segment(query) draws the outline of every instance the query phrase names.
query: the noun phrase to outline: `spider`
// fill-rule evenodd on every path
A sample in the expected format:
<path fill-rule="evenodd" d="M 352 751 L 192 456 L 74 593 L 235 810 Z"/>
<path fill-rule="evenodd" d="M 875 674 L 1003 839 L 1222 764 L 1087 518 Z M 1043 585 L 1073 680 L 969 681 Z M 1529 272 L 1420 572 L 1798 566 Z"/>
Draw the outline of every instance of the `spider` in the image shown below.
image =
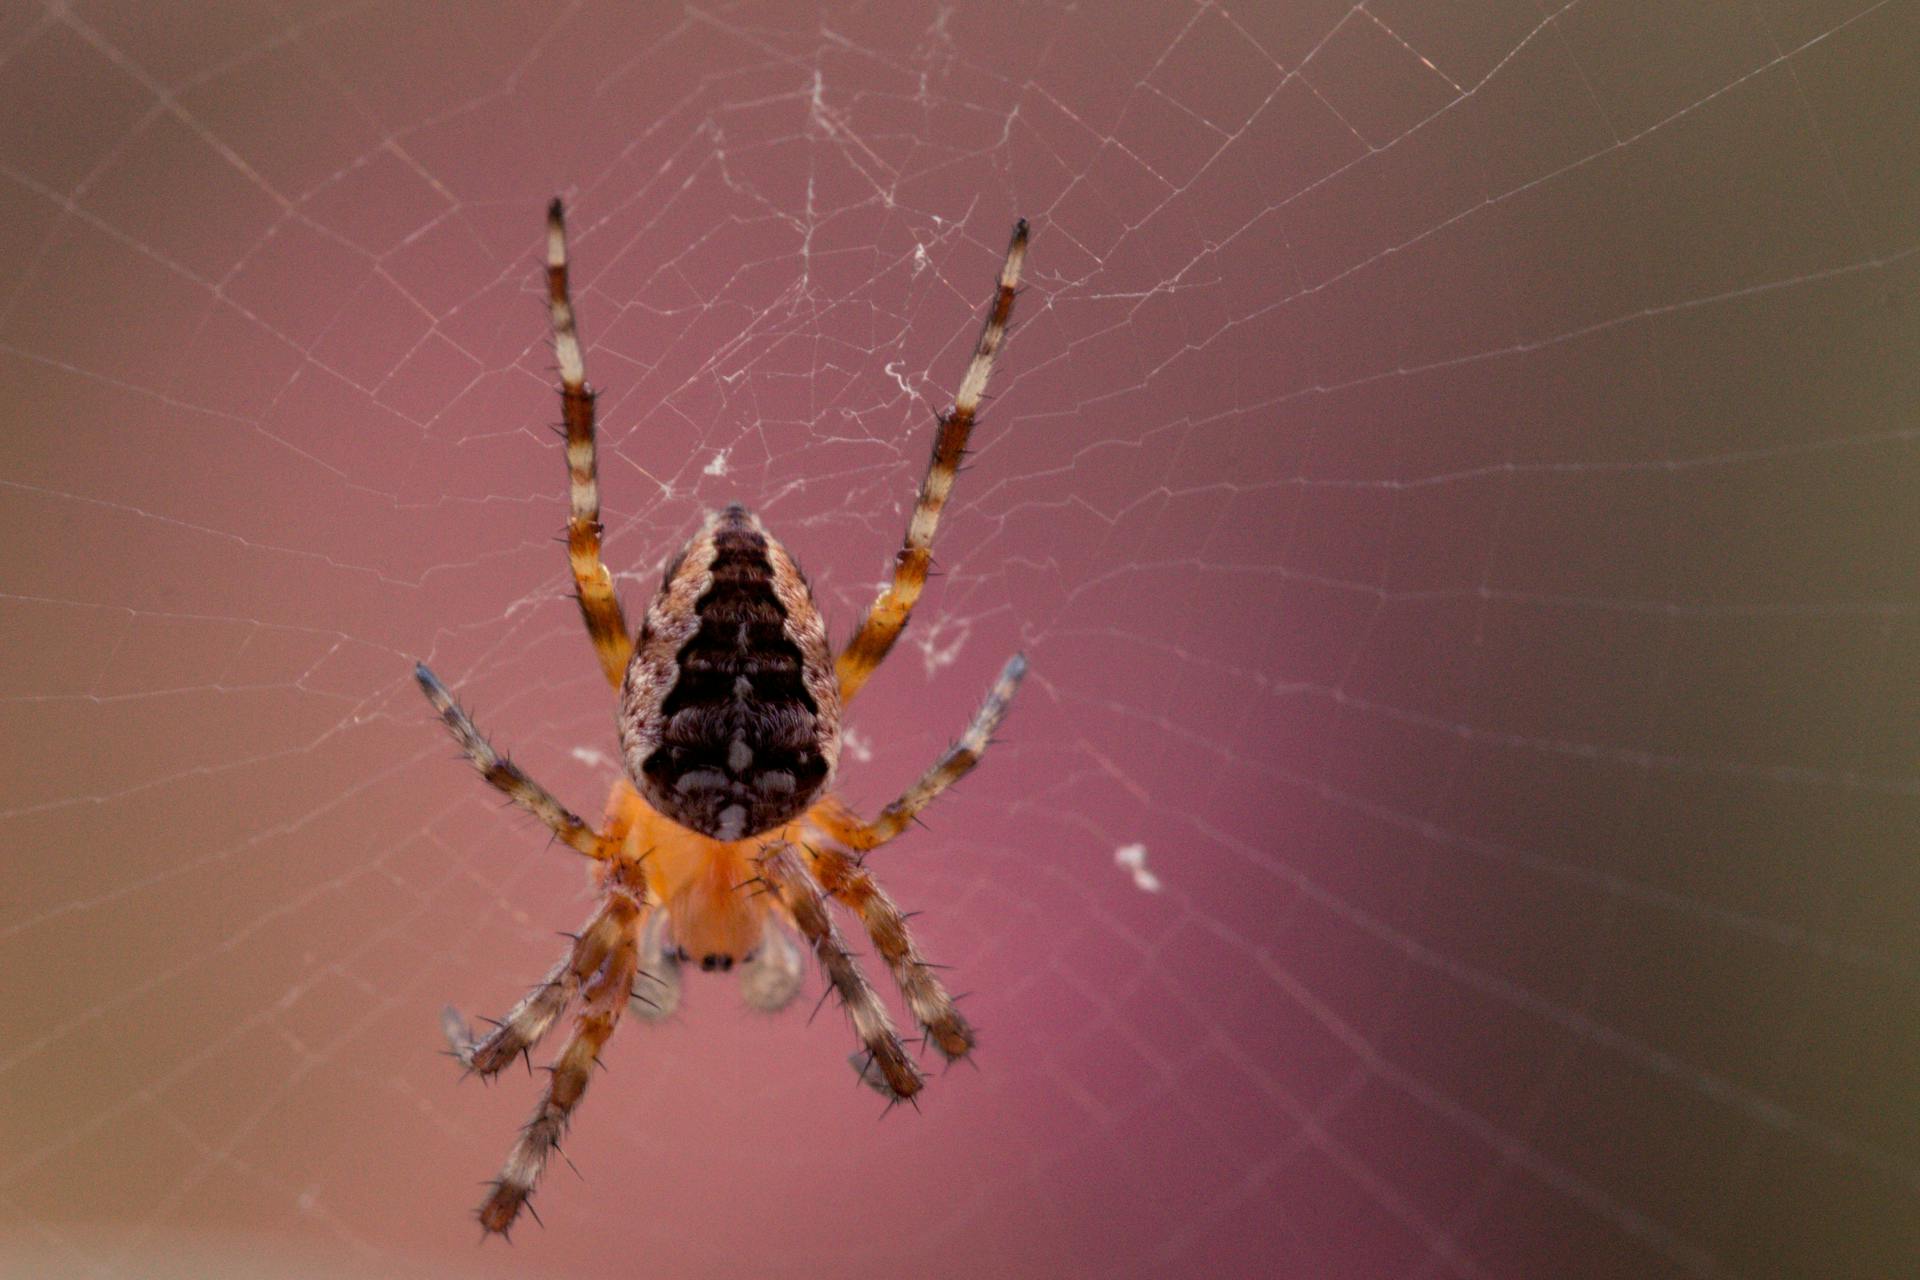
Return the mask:
<path fill-rule="evenodd" d="M 556 198 L 548 209 L 546 267 L 553 339 L 559 368 L 570 486 L 568 554 L 584 624 L 616 698 L 624 776 L 613 786 L 601 827 L 591 827 L 492 746 L 424 663 L 413 674 L 467 758 L 487 782 L 591 861 L 597 904 L 560 962 L 482 1038 L 450 1007 L 443 1018 L 451 1053 L 469 1070 L 488 1078 L 535 1046 L 578 998 L 573 1029 L 550 1066 L 548 1086 L 477 1213 L 485 1231 L 506 1234 L 531 1195 L 630 999 L 643 1017 L 664 1018 L 678 1003 L 682 964 L 723 971 L 740 964 L 746 1002 L 769 1012 L 786 1006 L 802 983 L 802 956 L 788 929 L 807 941 L 863 1046 L 851 1059 L 860 1079 L 894 1103 L 914 1098 L 924 1078 L 827 909 L 835 901 L 857 918 L 893 977 L 924 1038 L 949 1063 L 970 1053 L 976 1035 L 917 948 L 904 916 L 864 867 L 864 854 L 896 838 L 921 810 L 978 764 L 1026 669 L 1022 655 L 1012 657 L 963 736 L 911 787 L 869 823 L 832 794 L 844 709 L 884 659 L 907 624 L 929 573 L 930 547 L 1008 324 L 1028 240 L 1026 220 L 1016 223 L 987 317 L 951 408 L 939 417 L 936 441 L 891 577 L 843 650 L 834 655 L 806 580 L 785 548 L 740 504 L 717 510 L 667 568 L 636 637 L 630 632 L 601 554 L 594 392 L 588 387 L 570 294 L 563 206 Z"/>

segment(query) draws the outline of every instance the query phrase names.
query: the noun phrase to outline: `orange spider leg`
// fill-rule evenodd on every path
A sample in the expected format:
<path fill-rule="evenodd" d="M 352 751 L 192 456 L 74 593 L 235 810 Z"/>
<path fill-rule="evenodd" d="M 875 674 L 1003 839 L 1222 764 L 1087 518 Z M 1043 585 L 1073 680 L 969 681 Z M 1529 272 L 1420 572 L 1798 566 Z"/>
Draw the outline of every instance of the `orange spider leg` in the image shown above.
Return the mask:
<path fill-rule="evenodd" d="M 896 1101 L 908 1100 L 921 1090 L 924 1078 L 901 1044 L 888 1014 L 845 944 L 827 909 L 826 898 L 791 845 L 782 841 L 768 846 L 760 858 L 760 875 L 814 951 L 847 1012 L 866 1053 L 852 1056 L 863 1081 Z"/>
<path fill-rule="evenodd" d="M 849 907 L 858 917 L 888 968 L 926 1038 L 949 1062 L 965 1055 L 975 1045 L 975 1034 L 916 945 L 899 908 L 855 859 L 841 851 L 805 846 L 809 868 L 823 890 Z"/>
<path fill-rule="evenodd" d="M 1009 708 L 1027 667 L 1023 654 L 1010 659 L 964 734 L 927 772 L 897 799 L 886 806 L 872 823 L 864 821 L 836 796 L 829 794 L 809 811 L 804 819 L 832 839 L 860 853 L 874 849 L 898 836 L 919 813 L 979 763 Z"/>
<path fill-rule="evenodd" d="M 486 1231 L 506 1234 L 530 1196 L 587 1088 L 599 1052 L 613 1033 L 631 995 L 637 968 L 636 932 L 642 908 L 636 895 L 611 887 L 603 910 L 617 936 L 602 966 L 583 984 L 583 1006 L 572 1032 L 549 1068 L 548 1088 L 515 1143 L 478 1216 Z"/>
<path fill-rule="evenodd" d="M 484 1078 L 494 1075 L 519 1056 L 530 1053 L 558 1019 L 582 984 L 598 971 L 624 935 L 616 913 L 604 902 L 582 927 L 568 955 L 503 1018 L 486 1037 L 477 1039 L 455 1007 L 449 1006 L 443 1011 L 443 1027 L 452 1055 L 466 1067 Z"/>
<path fill-rule="evenodd" d="M 566 237 L 562 202 L 556 197 L 549 206 L 547 271 L 553 340 L 559 369 L 570 484 L 568 553 L 583 619 L 609 684 L 619 690 L 632 654 L 632 640 L 610 574 L 601 559 L 602 526 L 600 519 L 595 432 L 595 393 L 586 385 L 583 355 L 570 296 Z"/>
<path fill-rule="evenodd" d="M 931 545 L 943 506 L 949 496 L 998 351 L 1006 334 L 1028 241 L 1029 224 L 1022 218 L 1014 228 L 990 311 L 950 410 L 940 417 L 935 446 L 911 516 L 903 548 L 897 553 L 893 577 L 873 604 L 835 664 L 841 705 L 849 702 L 884 659 L 907 624 L 926 581 L 931 560 Z"/>
<path fill-rule="evenodd" d="M 505 757 L 496 752 L 443 685 L 423 663 L 416 663 L 414 674 L 423 691 L 466 756 L 485 781 L 506 795 L 513 803 L 542 821 L 563 843 L 592 859 L 607 860 L 618 856 L 622 839 L 603 837 Z"/>
<path fill-rule="evenodd" d="M 486 1231 L 506 1234 L 526 1203 L 584 1091 L 598 1052 L 612 1033 L 632 991 L 638 967 L 637 936 L 646 912 L 642 865 L 630 842 L 636 815 L 625 806 L 610 806 L 605 827 L 592 838 L 601 853 L 594 876 L 601 903 L 576 937 L 568 955 L 482 1039 L 476 1039 L 457 1011 L 450 1007 L 443 1013 L 443 1027 L 454 1057 L 483 1077 L 494 1075 L 517 1056 L 526 1055 L 548 1033 L 577 993 L 584 1001 L 573 1031 L 550 1068 L 549 1086 L 540 1105 L 522 1131 L 478 1216 Z M 457 738 L 472 725 L 447 698 Z M 490 782 L 495 772 L 482 768 Z M 475 731 L 470 738 L 485 745 Z"/>

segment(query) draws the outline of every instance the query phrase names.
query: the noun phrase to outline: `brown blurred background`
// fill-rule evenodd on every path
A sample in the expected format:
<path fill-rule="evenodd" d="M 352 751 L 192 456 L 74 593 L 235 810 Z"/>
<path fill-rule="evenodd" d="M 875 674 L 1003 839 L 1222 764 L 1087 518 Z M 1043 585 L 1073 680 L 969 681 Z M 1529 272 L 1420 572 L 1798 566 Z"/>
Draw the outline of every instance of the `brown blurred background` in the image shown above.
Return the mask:
<path fill-rule="evenodd" d="M 0 14 L 0 848 L 0 1272 L 10 1276 L 1890 1276 L 1920 1271 L 1920 681 L 1920 412 L 1920 3 L 1846 0 L 883 5 L 16 5 Z M 622 1027 L 531 1225 L 482 1249 L 469 1214 L 537 1090 L 523 1073 L 484 1089 L 437 1054 L 440 1005 L 498 1014 L 549 964 L 587 902 L 580 870 L 457 763 L 407 675 L 425 657 L 523 764 L 576 808 L 593 811 L 613 774 L 611 704 L 565 589 L 564 479 L 538 275 L 541 207 L 557 191 L 572 207 L 578 304 L 601 402 L 610 556 L 631 611 L 707 508 L 747 501 L 805 562 L 842 637 L 883 573 L 1016 214 L 1035 222 L 1028 290 L 939 554 L 945 573 L 856 714 L 841 786 L 866 811 L 884 803 L 957 733 L 1008 651 L 1025 649 L 1035 672 L 987 765 L 874 863 L 984 1030 L 978 1068 L 937 1075 L 917 1116 L 856 1088 L 841 1016 L 753 1016 L 730 983 L 696 975 L 673 1023 Z"/>

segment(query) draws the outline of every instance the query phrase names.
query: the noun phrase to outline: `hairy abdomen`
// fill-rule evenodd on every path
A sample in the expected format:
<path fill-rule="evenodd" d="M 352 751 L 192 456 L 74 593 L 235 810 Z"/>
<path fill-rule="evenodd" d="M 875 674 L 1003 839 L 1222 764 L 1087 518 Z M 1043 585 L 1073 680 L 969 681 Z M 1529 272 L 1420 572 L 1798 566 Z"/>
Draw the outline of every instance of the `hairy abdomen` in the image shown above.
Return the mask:
<path fill-rule="evenodd" d="M 673 821 L 718 840 L 738 840 L 779 826 L 806 810 L 831 777 L 839 751 L 839 705 L 825 629 L 804 580 L 786 552 L 747 510 L 735 504 L 713 515 L 670 569 L 649 609 L 621 693 L 619 726 L 627 773 L 648 803 Z"/>

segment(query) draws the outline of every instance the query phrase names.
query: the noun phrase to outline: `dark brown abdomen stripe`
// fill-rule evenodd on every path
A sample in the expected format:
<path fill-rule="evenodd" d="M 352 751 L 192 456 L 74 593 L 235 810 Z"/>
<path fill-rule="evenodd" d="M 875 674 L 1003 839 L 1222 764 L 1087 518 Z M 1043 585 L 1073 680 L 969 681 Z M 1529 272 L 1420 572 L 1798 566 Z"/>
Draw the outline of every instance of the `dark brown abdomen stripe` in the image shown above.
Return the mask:
<path fill-rule="evenodd" d="M 700 627 L 677 654 L 678 678 L 661 706 L 662 740 L 641 766 L 652 784 L 680 798 L 678 820 L 718 839 L 732 839 L 779 824 L 822 784 L 829 769 L 818 748 L 817 707 L 802 681 L 802 653 L 786 633 L 787 615 L 775 592 L 765 536 L 753 527 L 744 508 L 728 507 L 713 533 L 712 583 L 695 605 Z"/>

